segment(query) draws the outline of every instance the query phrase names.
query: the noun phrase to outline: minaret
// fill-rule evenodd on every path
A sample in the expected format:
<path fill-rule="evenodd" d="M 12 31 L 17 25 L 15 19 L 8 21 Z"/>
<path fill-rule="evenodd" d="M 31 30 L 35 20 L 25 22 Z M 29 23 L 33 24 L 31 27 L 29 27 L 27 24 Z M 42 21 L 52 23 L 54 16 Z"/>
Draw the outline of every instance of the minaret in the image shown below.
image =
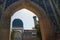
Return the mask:
<path fill-rule="evenodd" d="M 34 25 L 36 26 L 34 28 L 35 30 L 38 23 L 37 16 L 33 16 L 34 21 Z"/>
<path fill-rule="evenodd" d="M 35 26 L 36 24 L 37 26 L 38 22 L 37 17 L 35 16 L 33 16 Z"/>

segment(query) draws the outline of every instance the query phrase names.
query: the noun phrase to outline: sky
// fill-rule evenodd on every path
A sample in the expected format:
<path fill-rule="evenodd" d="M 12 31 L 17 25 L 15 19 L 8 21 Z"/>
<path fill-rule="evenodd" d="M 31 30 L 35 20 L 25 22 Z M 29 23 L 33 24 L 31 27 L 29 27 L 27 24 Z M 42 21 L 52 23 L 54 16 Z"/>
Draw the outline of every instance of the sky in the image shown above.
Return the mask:
<path fill-rule="evenodd" d="M 25 29 L 29 29 L 29 30 L 33 28 L 35 26 L 34 23 L 33 16 L 36 16 L 34 13 L 24 8 L 25 9 L 22 9 L 14 13 L 11 18 L 11 28 L 12 26 L 12 21 L 17 18 L 17 19 L 21 19 L 23 22 L 23 28 Z"/>

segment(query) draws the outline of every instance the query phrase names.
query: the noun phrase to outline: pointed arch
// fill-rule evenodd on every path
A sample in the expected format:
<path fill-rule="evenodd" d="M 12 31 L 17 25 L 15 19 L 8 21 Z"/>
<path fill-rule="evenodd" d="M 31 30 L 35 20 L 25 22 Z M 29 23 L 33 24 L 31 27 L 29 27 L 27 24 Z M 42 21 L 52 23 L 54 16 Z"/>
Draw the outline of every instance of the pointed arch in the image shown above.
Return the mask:
<path fill-rule="evenodd" d="M 11 16 L 17 11 L 23 8 L 25 8 L 35 13 L 38 17 L 39 18 L 40 28 L 41 29 L 41 34 L 42 34 L 42 40 L 54 40 L 55 37 L 54 36 L 55 35 L 54 28 L 53 28 L 54 26 L 52 25 L 52 23 L 50 22 L 50 20 L 47 14 L 45 12 L 39 5 L 34 3 L 35 3 L 27 0 L 24 0 L 24 1 L 18 1 L 14 3 L 11 5 L 5 10 L 5 12 L 3 13 L 3 15 L 2 15 L 2 19 L 1 19 L 2 21 L 1 22 L 2 24 L 0 24 L 1 25 L 1 27 L 4 27 L 5 30 L 8 30 L 8 31 L 6 31 L 6 35 L 8 35 L 7 37 L 6 37 L 7 39 L 6 40 L 9 40 L 8 36 L 9 37 L 9 31 L 10 31 L 10 20 L 11 20 Z M 3 37 L 5 37 L 4 35 Z M 5 40 L 5 39 L 4 40 Z"/>

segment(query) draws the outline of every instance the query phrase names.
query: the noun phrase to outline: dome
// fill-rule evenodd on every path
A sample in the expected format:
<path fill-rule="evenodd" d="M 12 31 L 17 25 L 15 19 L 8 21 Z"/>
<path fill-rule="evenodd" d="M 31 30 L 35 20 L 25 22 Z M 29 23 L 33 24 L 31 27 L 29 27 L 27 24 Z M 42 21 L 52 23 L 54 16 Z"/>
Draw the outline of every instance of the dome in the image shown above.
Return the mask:
<path fill-rule="evenodd" d="M 23 23 L 22 20 L 18 19 L 14 19 L 12 23 L 12 27 L 23 27 Z"/>

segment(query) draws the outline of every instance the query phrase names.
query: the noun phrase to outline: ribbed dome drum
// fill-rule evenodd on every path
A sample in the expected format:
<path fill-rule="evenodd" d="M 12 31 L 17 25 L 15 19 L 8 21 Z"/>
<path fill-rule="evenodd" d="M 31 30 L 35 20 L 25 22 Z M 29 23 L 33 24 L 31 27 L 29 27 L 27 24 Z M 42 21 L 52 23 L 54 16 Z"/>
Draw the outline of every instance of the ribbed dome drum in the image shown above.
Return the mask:
<path fill-rule="evenodd" d="M 22 20 L 18 19 L 14 19 L 12 23 L 12 27 L 23 27 L 23 23 Z"/>

